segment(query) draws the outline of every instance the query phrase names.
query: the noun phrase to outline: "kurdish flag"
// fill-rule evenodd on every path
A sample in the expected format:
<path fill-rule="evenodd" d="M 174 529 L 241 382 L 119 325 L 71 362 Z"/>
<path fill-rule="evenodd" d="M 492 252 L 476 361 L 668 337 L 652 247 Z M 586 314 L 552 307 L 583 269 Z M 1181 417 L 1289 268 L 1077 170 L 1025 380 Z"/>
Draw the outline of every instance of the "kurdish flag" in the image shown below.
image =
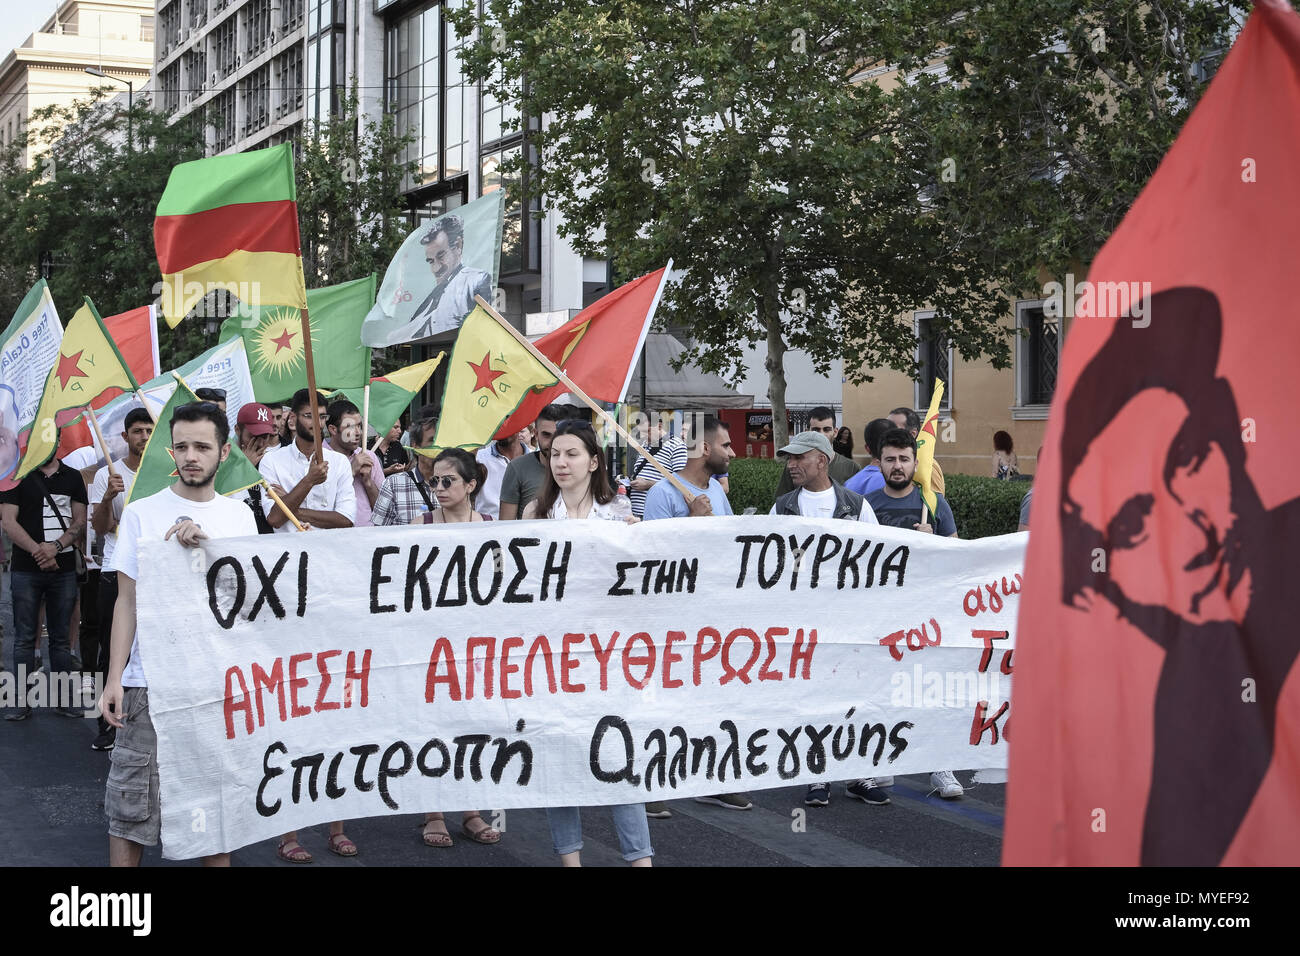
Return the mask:
<path fill-rule="evenodd" d="M 441 351 L 435 358 L 409 366 L 370 380 L 369 423 L 381 437 L 396 422 L 440 364 L 446 353 Z M 337 390 L 360 408 L 365 408 L 363 387 L 349 387 Z"/>
<path fill-rule="evenodd" d="M 296 204 L 296 194 L 291 147 L 286 143 L 277 147 L 183 163 L 173 168 L 157 208 L 154 230 L 157 257 L 164 282 L 162 309 L 168 325 L 173 329 L 204 295 L 218 288 L 225 288 L 247 305 L 280 305 L 298 309 L 307 308 Z"/>
<path fill-rule="evenodd" d="M 156 420 L 157 425 L 147 444 L 134 480 L 128 491 L 127 503 L 153 495 L 172 485 L 179 478 L 170 442 L 171 436 L 170 422 L 176 406 L 200 401 L 184 380 L 176 374 L 177 387 Z M 222 495 L 234 494 L 262 481 L 260 472 L 239 449 L 237 443 L 231 442 L 229 454 L 219 467 L 215 480 L 216 493 Z"/>
<path fill-rule="evenodd" d="M 16 477 L 20 479 L 49 460 L 58 445 L 58 429 L 80 415 L 84 408 L 110 388 L 133 392 L 139 387 L 89 298 L 85 298 L 84 303 L 69 322 L 59 347 L 56 363 L 47 378 L 40 406 L 35 417 L 25 453 L 17 468 Z"/>
<path fill-rule="evenodd" d="M 933 485 L 934 456 L 937 439 L 937 421 L 943 393 L 945 389 L 943 381 L 936 379 L 931 402 L 922 426 L 917 436 L 917 460 L 913 482 L 919 485 L 920 493 L 932 516 L 936 513 L 937 499 Z"/>
<path fill-rule="evenodd" d="M 363 388 L 370 374 L 370 348 L 361 343 L 360 332 L 362 324 L 375 301 L 377 275 L 319 289 L 307 290 L 306 298 L 310 319 L 311 343 L 316 381 L 321 388 Z M 242 318 L 239 309 L 221 325 L 218 341 L 242 335 L 246 347 L 254 394 L 259 402 L 281 401 L 307 385 L 304 347 L 300 311 L 290 306 L 263 306 L 254 309 L 252 317 Z"/>
<path fill-rule="evenodd" d="M 503 421 L 510 416 L 530 392 L 555 386 L 559 380 L 533 354 L 481 305 L 477 305 L 463 323 L 452 353 L 442 400 L 442 414 L 434 437 L 433 451 L 456 447 L 473 450 L 490 442 Z"/>

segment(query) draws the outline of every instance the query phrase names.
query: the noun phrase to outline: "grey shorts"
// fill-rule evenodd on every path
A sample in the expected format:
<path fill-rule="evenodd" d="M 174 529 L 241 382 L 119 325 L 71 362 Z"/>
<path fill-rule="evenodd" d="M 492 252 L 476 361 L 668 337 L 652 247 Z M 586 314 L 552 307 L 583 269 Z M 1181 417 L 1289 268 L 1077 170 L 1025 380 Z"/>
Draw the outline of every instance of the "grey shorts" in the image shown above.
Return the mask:
<path fill-rule="evenodd" d="M 105 800 L 105 813 L 109 820 L 108 834 L 147 846 L 159 844 L 161 818 L 159 797 L 160 789 L 157 756 L 157 737 L 149 715 L 147 688 L 126 687 L 123 700 L 124 726 L 117 731 L 114 749 L 111 753 Z"/>

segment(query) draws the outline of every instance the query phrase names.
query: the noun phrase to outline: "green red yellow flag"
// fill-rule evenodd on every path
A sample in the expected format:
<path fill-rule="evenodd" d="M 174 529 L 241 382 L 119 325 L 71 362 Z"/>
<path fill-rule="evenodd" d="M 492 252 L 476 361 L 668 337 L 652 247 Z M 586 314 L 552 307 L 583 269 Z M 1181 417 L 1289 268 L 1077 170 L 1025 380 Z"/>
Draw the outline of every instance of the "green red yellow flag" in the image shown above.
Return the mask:
<path fill-rule="evenodd" d="M 179 478 L 172 449 L 170 421 L 176 407 L 200 400 L 177 374 L 177 387 L 156 419 L 157 423 L 141 457 L 140 466 L 128 492 L 126 503 L 153 495 L 172 485 Z M 236 442 L 231 442 L 229 454 L 218 470 L 215 480 L 216 493 L 220 495 L 234 494 L 262 481 L 262 475 L 240 450 Z"/>
<path fill-rule="evenodd" d="M 105 391 L 114 388 L 135 392 L 139 387 L 89 298 L 85 298 L 84 303 L 68 323 L 63 335 L 54 366 L 47 377 L 40 405 L 32 426 L 25 453 L 17 468 L 16 477 L 20 479 L 50 459 L 58 445 L 60 427 L 69 423 Z"/>
<path fill-rule="evenodd" d="M 455 447 L 475 449 L 490 442 L 501 423 L 510 416 L 530 392 L 557 384 L 557 377 L 491 315 L 478 304 L 463 323 L 451 355 L 442 401 L 442 413 L 431 450 L 435 454 L 442 449 Z"/>
<path fill-rule="evenodd" d="M 360 339 L 361 326 L 375 300 L 377 276 L 373 275 L 321 289 L 308 290 L 306 294 L 310 322 L 312 350 L 316 383 L 322 389 L 363 388 L 370 374 L 370 350 Z M 218 335 L 219 342 L 241 335 L 245 343 L 254 394 L 260 403 L 279 402 L 308 387 L 300 310 L 285 306 L 261 306 L 245 317 L 239 309 L 224 321 Z"/>
<path fill-rule="evenodd" d="M 931 402 L 917 437 L 917 462 L 913 481 L 919 486 L 921 495 L 932 517 L 935 513 L 937 504 L 937 497 L 933 487 L 933 478 L 934 456 L 937 439 L 937 423 L 941 401 L 945 386 L 942 380 L 936 379 Z"/>
<path fill-rule="evenodd" d="M 278 305 L 301 309 L 307 307 L 296 202 L 292 150 L 288 143 L 271 148 L 197 160 L 175 166 L 157 206 L 154 230 L 156 253 L 163 278 L 162 311 L 172 329 L 204 296 L 218 289 L 227 289 L 246 305 Z"/>
<path fill-rule="evenodd" d="M 409 366 L 370 380 L 369 424 L 381 436 L 397 421 L 441 363 L 447 353 L 441 351 L 435 358 Z M 365 407 L 363 387 L 349 387 L 337 390 L 360 409 Z"/>

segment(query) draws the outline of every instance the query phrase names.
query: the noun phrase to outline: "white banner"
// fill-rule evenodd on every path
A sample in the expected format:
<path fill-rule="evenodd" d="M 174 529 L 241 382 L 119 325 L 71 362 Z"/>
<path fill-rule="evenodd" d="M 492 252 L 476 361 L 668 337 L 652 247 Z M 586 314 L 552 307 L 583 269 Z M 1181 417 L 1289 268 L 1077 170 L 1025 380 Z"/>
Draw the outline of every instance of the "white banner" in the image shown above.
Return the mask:
<path fill-rule="evenodd" d="M 636 525 L 583 521 L 355 529 L 211 541 L 192 553 L 166 541 L 145 543 L 138 594 L 140 648 L 159 740 L 164 855 L 178 859 L 225 851 L 319 822 L 396 813 L 623 803 L 945 769 L 1004 768 L 1014 634 L 1026 533 L 968 542 L 843 521 L 765 516 L 666 520 Z"/>
<path fill-rule="evenodd" d="M 17 313 L 0 338 L 0 478 L 10 476 L 22 458 L 18 438 L 32 427 L 50 371 L 54 367 L 64 332 L 48 289 L 39 283 L 25 298 Z"/>

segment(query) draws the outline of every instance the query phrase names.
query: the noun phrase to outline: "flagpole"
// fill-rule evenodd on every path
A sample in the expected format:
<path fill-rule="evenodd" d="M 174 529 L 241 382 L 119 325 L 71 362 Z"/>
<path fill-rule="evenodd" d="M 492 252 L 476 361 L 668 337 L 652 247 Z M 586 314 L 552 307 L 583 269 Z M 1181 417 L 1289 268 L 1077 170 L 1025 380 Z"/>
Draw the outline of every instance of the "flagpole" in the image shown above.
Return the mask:
<path fill-rule="evenodd" d="M 370 400 L 370 385 L 368 380 L 363 390 L 363 408 L 362 435 L 361 446 L 363 450 L 369 451 L 368 439 L 369 421 L 368 416 Z"/>
<path fill-rule="evenodd" d="M 323 461 L 321 429 L 317 403 L 317 388 L 314 369 L 314 362 L 311 341 L 310 322 L 307 308 L 303 307 L 300 313 L 304 350 L 305 363 L 309 394 L 309 402 L 313 412 L 313 427 L 315 454 L 318 461 Z"/>
<path fill-rule="evenodd" d="M 85 409 L 100 447 L 104 454 L 107 465 L 108 473 L 111 479 L 117 477 L 117 473 L 113 466 L 111 455 L 104 438 L 99 425 L 93 408 L 88 404 Z"/>
<path fill-rule="evenodd" d="M 308 530 L 301 524 L 299 520 L 284 502 L 267 481 L 263 480 L 260 484 L 264 487 L 275 503 L 300 532 Z"/>
<path fill-rule="evenodd" d="M 589 407 L 610 427 L 618 434 L 623 436 L 630 446 L 649 461 L 652 466 L 681 493 L 689 505 L 697 496 L 688 489 L 675 473 L 665 467 L 659 460 L 624 429 L 548 358 L 480 296 L 475 295 L 476 302 L 524 347 L 565 386 L 568 391 L 575 395 Z"/>

